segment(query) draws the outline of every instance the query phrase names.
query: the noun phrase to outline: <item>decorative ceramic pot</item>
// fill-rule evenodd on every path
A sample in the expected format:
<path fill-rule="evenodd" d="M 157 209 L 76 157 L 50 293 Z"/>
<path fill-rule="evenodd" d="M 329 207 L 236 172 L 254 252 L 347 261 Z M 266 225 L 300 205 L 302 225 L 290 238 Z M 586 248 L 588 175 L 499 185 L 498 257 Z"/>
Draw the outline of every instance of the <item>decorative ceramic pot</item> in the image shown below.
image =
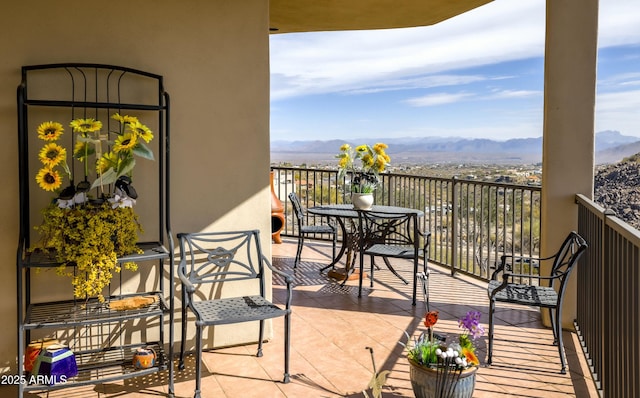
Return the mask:
<path fill-rule="evenodd" d="M 410 378 L 415 397 L 418 398 L 433 398 L 445 396 L 455 398 L 471 398 L 475 387 L 477 367 L 472 367 L 462 371 L 458 379 L 457 373 L 454 378 L 449 380 L 457 379 L 453 384 L 442 385 L 442 374 L 435 369 L 423 366 L 409 359 L 410 369 Z"/>
<path fill-rule="evenodd" d="M 271 205 L 271 216 L 272 234 L 272 238 L 273 242 L 278 244 L 282 243 L 282 238 L 281 240 L 280 234 L 283 229 L 285 225 L 284 210 L 284 206 L 276 194 L 274 188 L 274 171 L 270 171 L 270 176 Z"/>
<path fill-rule="evenodd" d="M 373 193 L 352 193 L 351 199 L 354 209 L 363 210 L 371 210 L 374 200 Z"/>
<path fill-rule="evenodd" d="M 135 368 L 141 369 L 145 369 L 153 367 L 155 365 L 157 356 L 155 351 L 151 348 L 138 348 L 133 356 L 133 364 Z"/>

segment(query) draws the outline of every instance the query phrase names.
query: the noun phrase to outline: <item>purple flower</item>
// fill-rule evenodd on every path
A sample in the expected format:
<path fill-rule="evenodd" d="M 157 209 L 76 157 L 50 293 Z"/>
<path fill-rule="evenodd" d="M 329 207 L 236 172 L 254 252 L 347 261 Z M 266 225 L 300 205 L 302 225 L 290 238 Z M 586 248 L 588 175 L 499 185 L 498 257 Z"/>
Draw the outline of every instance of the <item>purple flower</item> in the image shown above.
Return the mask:
<path fill-rule="evenodd" d="M 484 334 L 484 328 L 480 325 L 480 321 L 481 313 L 478 311 L 469 311 L 464 318 L 459 320 L 459 327 L 466 329 L 471 336 L 473 340 L 474 340 L 480 337 Z"/>

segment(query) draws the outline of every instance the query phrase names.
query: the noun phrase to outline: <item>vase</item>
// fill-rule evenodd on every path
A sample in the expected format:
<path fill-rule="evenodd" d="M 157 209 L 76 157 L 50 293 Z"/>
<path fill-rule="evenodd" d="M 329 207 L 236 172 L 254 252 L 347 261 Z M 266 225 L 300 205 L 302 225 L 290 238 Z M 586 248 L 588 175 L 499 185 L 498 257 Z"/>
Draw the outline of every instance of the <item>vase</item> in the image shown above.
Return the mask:
<path fill-rule="evenodd" d="M 354 209 L 363 210 L 371 210 L 374 200 L 373 193 L 352 193 L 351 199 Z"/>
<path fill-rule="evenodd" d="M 448 379 L 452 381 L 457 378 L 453 385 L 449 384 L 442 388 L 442 373 L 438 374 L 439 372 L 435 369 L 421 365 L 410 359 L 409 358 L 410 370 L 410 378 L 413 391 L 416 398 L 434 398 L 438 397 L 465 398 L 471 398 L 475 387 L 477 367 L 476 366 L 463 370 L 458 378 L 456 371 L 455 377 Z"/>

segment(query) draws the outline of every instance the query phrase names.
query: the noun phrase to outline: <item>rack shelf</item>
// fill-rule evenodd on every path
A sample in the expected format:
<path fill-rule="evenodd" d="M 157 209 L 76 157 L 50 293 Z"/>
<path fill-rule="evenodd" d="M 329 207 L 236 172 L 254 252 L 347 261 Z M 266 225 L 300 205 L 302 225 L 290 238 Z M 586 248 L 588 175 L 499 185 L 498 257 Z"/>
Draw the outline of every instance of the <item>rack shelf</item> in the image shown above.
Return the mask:
<path fill-rule="evenodd" d="M 110 382 L 124 379 L 132 377 L 136 377 L 153 374 L 159 371 L 167 370 L 169 366 L 169 360 L 161 345 L 157 342 L 140 345 L 115 346 L 104 349 L 74 352 L 78 368 L 78 375 L 69 379 L 64 383 L 51 385 L 33 384 L 29 384 L 24 387 L 25 391 L 32 391 L 58 389 L 68 387 Z M 132 361 L 133 355 L 137 348 L 142 348 L 140 347 L 153 348 L 156 353 L 157 357 L 155 366 L 145 369 L 138 369 L 134 367 Z"/>
<path fill-rule="evenodd" d="M 146 317 L 159 316 L 168 311 L 169 306 L 161 292 L 148 292 L 150 293 L 132 294 L 112 297 L 100 303 L 97 299 L 91 299 L 87 301 L 77 300 L 70 300 L 32 304 L 28 307 L 24 324 L 24 329 L 34 329 L 46 327 L 53 328 L 96 324 L 96 322 L 106 323 Z M 125 298 L 147 298 L 154 301 L 143 308 L 118 310 L 110 308 L 110 301 Z"/>
<path fill-rule="evenodd" d="M 169 258 L 169 251 L 161 242 L 143 242 L 136 245 L 143 253 L 135 253 L 118 258 L 118 262 L 134 262 L 151 261 L 165 259 Z M 55 260 L 55 255 L 51 254 L 47 254 L 40 251 L 29 252 L 25 251 L 23 258 L 23 267 L 57 267 L 61 264 Z"/>

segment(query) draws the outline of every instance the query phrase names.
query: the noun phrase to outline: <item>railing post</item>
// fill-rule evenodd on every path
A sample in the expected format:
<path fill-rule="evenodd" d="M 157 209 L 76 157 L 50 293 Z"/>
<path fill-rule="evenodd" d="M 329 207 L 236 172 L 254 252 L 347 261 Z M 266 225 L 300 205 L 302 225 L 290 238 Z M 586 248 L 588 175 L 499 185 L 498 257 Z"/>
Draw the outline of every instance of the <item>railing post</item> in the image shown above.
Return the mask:
<path fill-rule="evenodd" d="M 456 175 L 451 178 L 452 184 L 452 198 L 451 221 L 451 229 L 452 255 L 451 272 L 451 276 L 455 275 L 458 265 L 458 247 L 460 242 L 458 238 L 458 214 L 459 210 L 458 201 L 459 201 L 458 197 L 457 186 L 458 184 Z"/>

